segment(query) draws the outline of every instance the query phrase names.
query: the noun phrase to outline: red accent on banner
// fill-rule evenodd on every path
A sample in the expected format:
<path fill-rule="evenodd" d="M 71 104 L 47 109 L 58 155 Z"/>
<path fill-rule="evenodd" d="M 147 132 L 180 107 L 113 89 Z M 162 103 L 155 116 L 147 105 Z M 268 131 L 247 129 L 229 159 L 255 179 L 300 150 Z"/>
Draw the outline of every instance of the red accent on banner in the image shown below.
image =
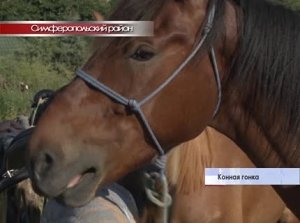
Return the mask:
<path fill-rule="evenodd" d="M 47 22 L 43 23 L 39 22 L 40 23 L 10 23 L 0 22 L 0 35 L 29 35 L 27 34 L 34 35 L 45 35 L 49 36 L 54 35 L 89 35 L 112 34 L 117 34 L 128 33 L 133 32 L 133 25 L 127 24 L 119 24 L 97 23 L 82 23 L 84 22 L 78 23 L 69 22 L 56 23 L 58 22 L 52 23 Z"/>

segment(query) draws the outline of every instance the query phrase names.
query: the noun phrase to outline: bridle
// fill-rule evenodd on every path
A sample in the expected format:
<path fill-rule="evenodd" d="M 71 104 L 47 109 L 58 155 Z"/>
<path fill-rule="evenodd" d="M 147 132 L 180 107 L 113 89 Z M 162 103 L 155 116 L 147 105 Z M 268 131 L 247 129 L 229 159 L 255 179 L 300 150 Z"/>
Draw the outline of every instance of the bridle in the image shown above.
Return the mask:
<path fill-rule="evenodd" d="M 184 68 L 188 65 L 198 52 L 201 48 L 205 42 L 212 28 L 215 16 L 216 10 L 216 5 L 212 4 L 207 18 L 207 22 L 204 28 L 203 27 L 202 37 L 198 43 L 189 55 L 177 68 L 164 82 L 151 93 L 145 97 L 140 101 L 133 99 L 129 99 L 121 95 L 96 79 L 81 69 L 76 70 L 76 75 L 82 79 L 88 84 L 108 97 L 118 103 L 124 106 L 131 112 L 136 115 L 142 126 L 143 126 L 155 147 L 155 148 L 160 156 L 163 156 L 165 153 L 147 120 L 141 108 L 145 104 L 158 94 L 173 80 L 179 75 Z M 210 49 L 210 59 L 212 66 L 217 86 L 218 94 L 218 101 L 215 109 L 213 114 L 213 118 L 216 115 L 219 109 L 222 95 L 221 90 L 221 81 L 216 58 L 215 52 L 213 46 Z"/>

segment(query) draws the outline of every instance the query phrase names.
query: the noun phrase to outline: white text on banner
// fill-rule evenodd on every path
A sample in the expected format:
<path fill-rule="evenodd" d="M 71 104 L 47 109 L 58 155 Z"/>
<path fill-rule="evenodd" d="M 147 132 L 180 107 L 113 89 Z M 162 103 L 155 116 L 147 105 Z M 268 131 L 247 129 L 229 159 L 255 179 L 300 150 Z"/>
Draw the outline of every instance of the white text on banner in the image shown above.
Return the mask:
<path fill-rule="evenodd" d="M 205 185 L 300 185 L 300 168 L 205 168 Z"/>

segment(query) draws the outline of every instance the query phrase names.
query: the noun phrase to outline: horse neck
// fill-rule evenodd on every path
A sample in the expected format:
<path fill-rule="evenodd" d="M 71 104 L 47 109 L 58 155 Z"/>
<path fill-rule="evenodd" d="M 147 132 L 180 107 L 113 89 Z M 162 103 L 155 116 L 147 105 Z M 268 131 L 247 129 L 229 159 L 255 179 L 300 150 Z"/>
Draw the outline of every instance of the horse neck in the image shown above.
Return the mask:
<path fill-rule="evenodd" d="M 300 167 L 299 140 L 299 134 L 292 137 L 289 137 L 284 131 L 279 134 L 274 134 L 274 132 L 278 132 L 281 126 L 274 122 L 272 126 L 264 122 L 264 120 L 260 118 L 260 114 L 253 113 L 249 115 L 253 110 L 244 108 L 242 104 L 237 100 L 233 101 L 234 100 L 224 98 L 224 102 L 219 114 L 213 121 L 211 125 L 215 128 L 229 137 L 247 154 L 257 167 Z"/>
<path fill-rule="evenodd" d="M 218 115 L 213 121 L 211 125 L 231 138 L 242 148 L 257 166 L 272 167 L 300 167 L 300 145 L 299 92 L 299 72 L 300 66 L 298 62 L 300 58 L 299 15 L 295 13 L 266 1 L 252 0 L 254 1 L 242 1 L 244 6 L 235 6 L 236 22 L 233 16 L 226 16 L 231 19 L 225 20 L 226 39 L 230 40 L 230 33 L 234 33 L 239 40 L 233 44 L 237 48 L 232 56 L 225 59 L 226 68 L 222 70 L 224 76 L 222 86 L 222 105 Z M 226 15 L 235 14 L 227 8 Z M 277 20 L 277 15 L 281 15 L 285 19 Z M 237 23 L 236 27 L 229 25 Z M 235 31 L 229 30 L 233 27 Z M 279 21 L 289 21 L 283 23 Z"/>
<path fill-rule="evenodd" d="M 274 128 L 266 128 L 266 125 L 263 120 L 259 119 L 259 115 L 253 112 L 251 116 L 249 116 L 250 111 L 244 108 L 238 99 L 233 104 L 233 98 L 226 97 L 226 93 L 223 98 L 223 105 L 218 115 L 211 124 L 213 126 L 218 130 L 228 136 L 244 151 L 257 167 L 268 167 L 272 168 L 277 167 L 300 167 L 299 140 L 299 134 L 294 136 L 297 140 L 286 140 L 284 131 L 280 137 L 275 137 L 272 134 L 273 129 L 277 127 L 274 121 Z M 300 218 L 300 207 L 294 198 L 300 196 L 299 188 L 295 186 L 287 187 L 273 186 L 275 190 L 279 193 L 280 197 L 295 214 Z M 273 113 L 277 111 L 269 111 Z"/>
<path fill-rule="evenodd" d="M 205 167 L 209 167 L 212 166 L 214 152 L 211 148 L 211 136 L 209 130 L 205 129 L 201 135 L 194 139 L 184 143 L 180 145 L 175 148 L 168 154 L 167 167 L 167 176 L 170 187 L 177 191 L 185 193 L 189 193 L 200 189 L 200 187 L 204 185 L 204 173 Z"/>
<path fill-rule="evenodd" d="M 295 14 L 277 6 L 273 6 L 267 1 L 256 1 L 241 1 L 252 7 L 247 6 L 247 18 L 243 13 L 240 5 L 231 4 L 227 1 L 224 20 L 225 27 L 223 52 L 224 66 L 219 63 L 222 76 L 222 101 L 221 108 L 217 116 L 210 125 L 231 138 L 241 147 L 257 166 L 272 167 L 300 167 L 300 120 L 296 114 L 299 108 L 299 97 L 297 92 L 300 92 L 298 75 L 300 66 L 298 62 L 300 57 L 299 46 L 299 34 L 300 26 L 295 23 Z M 289 26 L 281 23 L 277 25 L 283 29 L 274 28 L 269 24 L 279 22 L 271 17 L 282 11 L 284 18 L 290 21 Z M 250 24 L 252 20 L 268 28 L 263 34 L 256 34 L 261 32 L 261 26 Z M 263 13 L 266 9 L 265 4 L 270 4 L 270 16 L 266 18 Z M 284 26 L 288 35 L 280 35 L 276 32 L 282 33 Z M 261 7 L 250 2 L 263 2 Z M 285 66 L 281 65 L 280 61 L 284 61 Z M 293 23 L 295 30 L 291 32 Z M 270 36 L 264 39 L 260 36 Z M 262 12 L 256 8 L 260 7 Z M 289 43 L 294 41 L 294 45 Z M 281 53 L 270 53 L 279 52 L 278 47 Z"/>

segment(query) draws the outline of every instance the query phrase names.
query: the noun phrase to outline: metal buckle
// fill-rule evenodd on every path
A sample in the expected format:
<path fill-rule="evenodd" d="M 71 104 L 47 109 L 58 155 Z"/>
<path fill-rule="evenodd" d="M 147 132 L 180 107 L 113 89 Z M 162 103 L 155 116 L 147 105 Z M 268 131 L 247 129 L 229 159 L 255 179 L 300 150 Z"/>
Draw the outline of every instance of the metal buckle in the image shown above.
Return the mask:
<path fill-rule="evenodd" d="M 14 177 L 16 175 L 17 171 L 18 170 L 12 169 L 11 170 L 7 170 L 3 175 L 2 173 L 2 178 L 5 179 L 9 178 L 10 179 Z"/>

